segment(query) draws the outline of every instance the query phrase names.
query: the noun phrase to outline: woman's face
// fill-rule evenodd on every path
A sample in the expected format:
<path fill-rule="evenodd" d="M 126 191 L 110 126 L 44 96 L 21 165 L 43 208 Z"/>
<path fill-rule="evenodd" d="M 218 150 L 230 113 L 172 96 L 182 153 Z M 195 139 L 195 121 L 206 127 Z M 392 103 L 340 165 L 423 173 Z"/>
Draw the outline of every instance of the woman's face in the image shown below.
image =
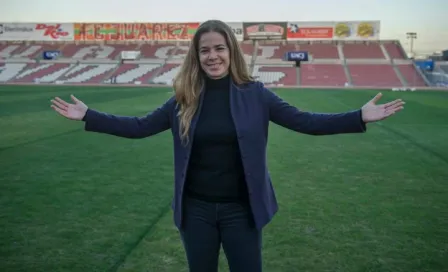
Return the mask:
<path fill-rule="evenodd" d="M 227 75 L 229 70 L 230 62 L 230 52 L 224 36 L 219 33 L 215 32 L 208 32 L 203 34 L 200 38 L 198 51 L 200 64 L 204 72 L 211 78 L 216 79 L 221 78 Z"/>

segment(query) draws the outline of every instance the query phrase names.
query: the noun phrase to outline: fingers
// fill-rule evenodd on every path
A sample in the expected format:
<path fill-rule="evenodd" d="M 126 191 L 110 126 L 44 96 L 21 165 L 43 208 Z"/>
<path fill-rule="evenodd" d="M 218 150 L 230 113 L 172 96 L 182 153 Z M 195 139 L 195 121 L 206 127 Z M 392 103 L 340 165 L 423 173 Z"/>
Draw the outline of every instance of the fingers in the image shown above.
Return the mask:
<path fill-rule="evenodd" d="M 58 97 L 54 97 L 56 98 L 51 100 L 52 103 L 51 108 L 52 108 L 61 115 L 67 118 L 68 118 L 68 113 L 67 111 L 70 104 L 69 104 L 60 98 Z"/>
<path fill-rule="evenodd" d="M 399 106 L 397 107 L 391 107 L 385 111 L 385 113 L 386 117 L 387 117 L 396 113 L 402 110 L 403 110 L 404 107 L 403 106 Z"/>
<path fill-rule="evenodd" d="M 382 97 L 382 93 L 378 93 L 371 101 L 371 102 L 375 103 Z"/>
<path fill-rule="evenodd" d="M 63 104 L 64 100 L 63 102 L 60 98 L 58 101 L 56 97 L 56 100 L 51 100 L 51 102 L 52 102 L 54 106 L 56 106 L 61 109 L 66 111 L 68 108 L 68 104 L 66 102 L 64 103 Z"/>
<path fill-rule="evenodd" d="M 80 102 L 79 98 L 78 100 L 74 95 L 69 96 L 71 97 L 72 101 L 76 103 Z"/>
<path fill-rule="evenodd" d="M 383 105 L 384 108 L 387 109 L 391 107 L 399 107 L 404 105 L 406 103 L 401 100 L 402 99 L 399 99 L 392 101 L 388 103 L 384 104 Z"/>
<path fill-rule="evenodd" d="M 55 100 L 59 102 L 61 104 L 67 107 L 69 106 L 69 103 L 68 103 L 60 98 L 59 97 L 55 97 Z"/>
<path fill-rule="evenodd" d="M 68 118 L 68 116 L 67 111 L 57 107 L 58 106 L 52 105 L 51 104 L 51 108 L 52 108 L 57 112 L 63 116 L 67 118 Z"/>

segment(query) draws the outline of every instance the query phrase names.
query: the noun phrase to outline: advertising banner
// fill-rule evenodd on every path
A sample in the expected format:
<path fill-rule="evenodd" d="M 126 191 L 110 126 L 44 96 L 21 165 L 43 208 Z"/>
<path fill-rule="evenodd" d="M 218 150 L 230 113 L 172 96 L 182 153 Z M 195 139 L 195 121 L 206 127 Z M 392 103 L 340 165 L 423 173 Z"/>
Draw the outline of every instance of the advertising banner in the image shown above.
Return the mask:
<path fill-rule="evenodd" d="M 327 22 L 323 21 L 321 22 L 288 22 L 287 33 L 287 39 L 290 40 L 360 40 L 375 40 L 379 39 L 380 29 L 380 21 L 359 21 L 339 22 L 329 21 Z"/>
<path fill-rule="evenodd" d="M 73 24 L 67 23 L 60 24 L 54 23 L 0 23 L 0 40 L 3 41 L 74 41 L 73 30 Z"/>
<path fill-rule="evenodd" d="M 236 37 L 238 41 L 242 41 L 244 40 L 243 23 L 241 22 L 229 22 L 225 24 L 229 25 L 232 29 L 232 30 L 236 36 Z"/>
<path fill-rule="evenodd" d="M 155 40 L 162 41 L 190 41 L 199 26 L 200 22 L 160 23 L 154 22 L 152 23 L 39 23 L 0 23 L 0 41 L 120 41 Z M 376 40 L 380 39 L 380 21 L 363 21 L 295 22 L 228 22 L 239 41 L 251 39 L 264 39 L 269 38 L 293 40 Z"/>
<path fill-rule="evenodd" d="M 191 40 L 199 25 L 199 23 L 185 23 L 74 23 L 74 39 L 78 41 L 130 41 L 145 40 L 176 41 Z"/>
<path fill-rule="evenodd" d="M 269 38 L 282 39 L 286 39 L 286 35 L 287 23 L 285 22 L 243 22 L 244 40 L 257 39 L 265 39 Z"/>
<path fill-rule="evenodd" d="M 287 31 L 287 40 L 309 40 L 311 39 L 316 40 L 327 40 L 333 38 L 334 22 L 288 22 Z"/>
<path fill-rule="evenodd" d="M 351 22 L 335 22 L 334 29 L 334 39 L 343 40 L 375 40 L 379 39 L 380 31 L 380 21 L 353 21 Z"/>
<path fill-rule="evenodd" d="M 61 52 L 57 50 L 52 50 L 54 51 L 44 51 L 42 54 L 43 59 L 46 60 L 53 60 L 58 58 L 61 54 Z"/>

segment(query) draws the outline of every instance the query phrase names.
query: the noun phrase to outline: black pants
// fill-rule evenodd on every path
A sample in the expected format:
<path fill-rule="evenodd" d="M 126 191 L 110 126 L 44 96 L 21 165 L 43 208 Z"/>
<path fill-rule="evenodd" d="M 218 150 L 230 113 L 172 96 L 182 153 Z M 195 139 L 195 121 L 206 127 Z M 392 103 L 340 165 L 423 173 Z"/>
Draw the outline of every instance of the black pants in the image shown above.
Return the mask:
<path fill-rule="evenodd" d="M 230 272 L 262 272 L 261 252 L 262 244 L 262 234 L 255 227 L 249 205 L 234 203 L 212 203 L 190 198 L 186 198 L 184 204 L 184 212 L 182 228 L 180 232 L 186 252 L 190 272 L 212 272 L 217 271 L 218 267 L 219 252 L 221 244 L 227 258 Z"/>

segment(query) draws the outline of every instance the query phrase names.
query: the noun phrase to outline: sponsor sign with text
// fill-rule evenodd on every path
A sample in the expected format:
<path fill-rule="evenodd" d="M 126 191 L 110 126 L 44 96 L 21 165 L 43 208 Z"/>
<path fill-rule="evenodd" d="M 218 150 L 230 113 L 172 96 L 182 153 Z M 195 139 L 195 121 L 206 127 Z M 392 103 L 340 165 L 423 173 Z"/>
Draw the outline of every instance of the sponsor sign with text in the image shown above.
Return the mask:
<path fill-rule="evenodd" d="M 228 25 L 229 25 L 232 30 L 236 36 L 237 40 L 239 41 L 243 41 L 244 39 L 243 23 L 241 22 L 234 22 L 230 23 L 225 23 Z"/>
<path fill-rule="evenodd" d="M 74 40 L 73 33 L 73 24 L 67 23 L 62 24 L 52 23 L 0 23 L 0 40 L 7 41 L 72 41 Z"/>
<path fill-rule="evenodd" d="M 317 22 L 288 22 L 287 33 L 287 39 L 290 40 L 372 40 L 379 39 L 380 27 L 380 21 L 355 21 L 345 22 L 325 21 Z"/>
<path fill-rule="evenodd" d="M 326 25 L 328 26 L 322 25 L 306 25 L 296 22 L 289 22 L 287 29 L 287 39 L 293 40 L 296 39 L 333 39 L 333 25 Z"/>
<path fill-rule="evenodd" d="M 169 41 L 190 41 L 199 26 L 200 22 L 159 23 L 155 22 L 141 23 L 43 23 L 0 23 L 0 41 L 20 42 L 25 41 L 126 41 L 148 40 Z M 282 40 L 376 40 L 380 38 L 380 21 L 310 21 L 296 22 L 227 22 L 239 41 L 251 39 L 264 39 L 268 38 Z"/>
<path fill-rule="evenodd" d="M 244 40 L 257 39 L 264 39 L 271 38 L 282 39 L 286 39 L 286 34 L 287 22 L 243 22 Z"/>
<path fill-rule="evenodd" d="M 60 55 L 61 54 L 60 51 L 54 50 L 52 51 L 44 51 L 42 57 L 44 58 L 42 59 L 48 60 L 52 60 L 57 59 Z"/>
<path fill-rule="evenodd" d="M 190 40 L 196 31 L 200 23 L 75 23 L 74 28 L 74 36 L 75 40 L 88 41 L 126 41 L 149 40 L 156 40 L 175 41 Z"/>

